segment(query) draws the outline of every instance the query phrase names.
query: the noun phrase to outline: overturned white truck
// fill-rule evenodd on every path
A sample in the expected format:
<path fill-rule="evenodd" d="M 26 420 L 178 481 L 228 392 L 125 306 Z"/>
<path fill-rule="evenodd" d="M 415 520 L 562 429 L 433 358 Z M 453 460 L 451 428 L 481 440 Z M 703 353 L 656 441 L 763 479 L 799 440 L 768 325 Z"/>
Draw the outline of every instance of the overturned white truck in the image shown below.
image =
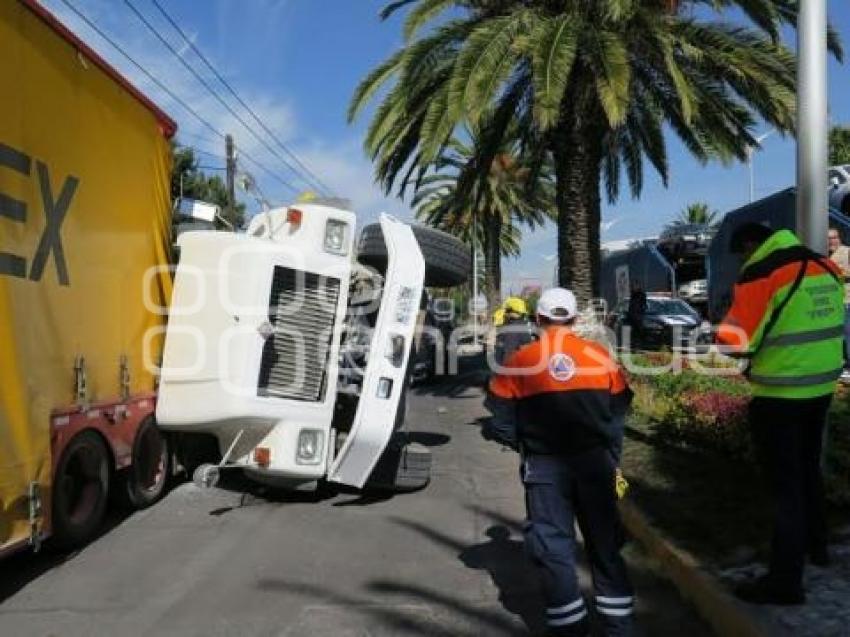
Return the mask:
<path fill-rule="evenodd" d="M 427 485 L 430 474 L 429 450 L 406 439 L 403 429 L 410 360 L 426 285 L 451 286 L 464 282 L 471 266 L 467 248 L 453 237 L 429 228 L 407 225 L 388 215 L 363 230 L 355 256 L 355 214 L 337 207 L 312 203 L 277 209 L 256 216 L 244 234 L 209 231 L 184 232 L 178 239 L 180 251 L 164 349 L 157 413 L 159 426 L 175 435 L 187 469 L 195 466 L 195 481 L 211 487 L 222 470 L 241 469 L 252 479 L 284 488 L 313 489 L 324 480 L 360 488 L 369 485 L 407 491 Z M 197 463 L 204 436 L 214 438 L 213 462 Z"/>

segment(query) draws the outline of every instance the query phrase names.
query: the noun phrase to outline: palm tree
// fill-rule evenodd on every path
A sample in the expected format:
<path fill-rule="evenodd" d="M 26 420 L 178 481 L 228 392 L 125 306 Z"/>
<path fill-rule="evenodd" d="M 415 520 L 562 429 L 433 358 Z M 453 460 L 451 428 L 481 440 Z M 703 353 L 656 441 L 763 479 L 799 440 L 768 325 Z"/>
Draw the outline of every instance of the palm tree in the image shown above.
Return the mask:
<path fill-rule="evenodd" d="M 704 202 L 696 202 L 688 205 L 680 211 L 678 215 L 669 225 L 674 226 L 692 225 L 696 224 L 707 225 L 713 225 L 719 216 L 719 212 L 710 208 L 708 204 Z"/>
<path fill-rule="evenodd" d="M 390 191 L 396 184 L 403 193 L 439 154 L 459 125 L 470 122 L 482 130 L 480 171 L 487 169 L 509 127 L 518 129 L 527 161 L 535 166 L 547 151 L 554 155 L 558 220 L 559 281 L 574 288 L 580 299 L 588 299 L 598 291 L 600 192 L 603 177 L 609 201 L 617 200 L 623 172 L 635 197 L 642 191 L 644 159 L 650 161 L 666 186 L 669 171 L 663 128 L 673 131 L 699 161 L 745 159 L 747 147 L 756 144 L 751 132 L 759 118 L 782 133 L 794 129 L 795 63 L 792 53 L 780 42 L 781 25 L 795 23 L 798 3 L 794 0 L 697 0 L 686 2 L 655 0 L 398 0 L 385 7 L 383 18 L 411 5 L 404 27 L 405 45 L 364 79 L 353 96 L 348 118 L 352 119 L 386 87 L 366 135 L 365 146 L 376 165 L 376 178 Z M 750 21 L 746 27 L 692 16 L 687 5 L 737 6 Z M 842 56 L 836 34 L 830 33 L 831 49 Z"/>
<path fill-rule="evenodd" d="M 547 164 L 540 168 L 534 188 L 528 187 L 531 168 L 523 162 L 516 147 L 506 143 L 492 160 L 488 171 L 479 178 L 477 162 L 481 150 L 473 133 L 469 144 L 453 138 L 434 163 L 432 171 L 420 179 L 412 202 L 418 218 L 429 224 L 458 236 L 468 243 L 483 246 L 485 265 L 484 292 L 490 308 L 498 306 L 501 288 L 501 257 L 506 256 L 519 256 L 521 233 L 516 224 L 522 224 L 532 228 L 554 217 L 554 194 L 550 168 Z"/>

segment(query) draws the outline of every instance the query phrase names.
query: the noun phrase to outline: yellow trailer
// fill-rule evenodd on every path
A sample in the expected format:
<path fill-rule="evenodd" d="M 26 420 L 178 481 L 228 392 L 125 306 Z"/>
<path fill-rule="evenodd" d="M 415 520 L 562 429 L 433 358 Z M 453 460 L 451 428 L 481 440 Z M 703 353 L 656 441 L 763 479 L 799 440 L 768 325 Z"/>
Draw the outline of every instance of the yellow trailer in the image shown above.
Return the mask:
<path fill-rule="evenodd" d="M 69 543 L 81 542 L 100 523 L 108 490 L 125 487 L 136 505 L 150 502 L 160 491 L 169 456 L 152 418 L 155 405 L 155 374 L 170 287 L 168 264 L 170 236 L 170 139 L 176 124 L 34 0 L 0 1 L 0 76 L 5 92 L 0 104 L 0 554 L 29 543 L 37 544 L 53 530 Z"/>

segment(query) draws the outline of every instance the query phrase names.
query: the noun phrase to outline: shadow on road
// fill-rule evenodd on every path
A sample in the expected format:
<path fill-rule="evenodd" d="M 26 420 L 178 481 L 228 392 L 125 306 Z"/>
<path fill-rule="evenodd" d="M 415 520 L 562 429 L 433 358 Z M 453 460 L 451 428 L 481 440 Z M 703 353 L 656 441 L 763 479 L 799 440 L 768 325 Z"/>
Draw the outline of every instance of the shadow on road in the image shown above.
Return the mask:
<path fill-rule="evenodd" d="M 96 541 L 122 524 L 133 512 L 120 507 L 116 507 L 107 513 L 107 517 L 95 537 L 86 545 L 75 550 L 63 551 L 52 546 L 49 539 L 39 553 L 35 553 L 30 549 L 23 550 L 3 559 L 0 580 L 0 604 L 49 571 L 73 560 L 87 545 Z"/>
<path fill-rule="evenodd" d="M 305 612 L 316 612 L 327 611 L 329 605 L 376 620 L 381 625 L 394 630 L 392 634 L 443 637 L 457 637 L 463 635 L 517 635 L 516 626 L 499 613 L 485 609 L 446 593 L 432 590 L 422 586 L 394 580 L 375 580 L 367 583 L 363 596 L 334 591 L 312 584 L 288 581 L 277 578 L 261 578 L 255 585 L 261 590 L 305 597 L 311 602 L 305 605 Z M 301 630 L 310 619 L 301 615 L 300 625 L 294 628 Z M 458 625 L 475 627 L 472 632 L 458 629 Z"/>
<path fill-rule="evenodd" d="M 541 622 L 545 608 L 534 566 L 526 556 L 522 541 L 511 539 L 511 528 L 518 529 L 521 525 L 516 521 L 504 518 L 507 524 L 495 524 L 484 532 L 489 539 L 482 543 L 469 546 L 426 525 L 400 518 L 394 518 L 395 523 L 417 532 L 431 541 L 450 550 L 458 551 L 457 557 L 467 568 L 487 571 L 499 593 L 499 603 L 510 613 L 519 617 L 532 634 L 536 634 L 544 628 Z M 492 517 L 499 515 L 492 513 Z"/>
<path fill-rule="evenodd" d="M 407 432 L 407 437 L 410 442 L 418 443 L 428 447 L 434 447 L 446 445 L 451 441 L 451 436 L 442 433 L 418 431 Z"/>

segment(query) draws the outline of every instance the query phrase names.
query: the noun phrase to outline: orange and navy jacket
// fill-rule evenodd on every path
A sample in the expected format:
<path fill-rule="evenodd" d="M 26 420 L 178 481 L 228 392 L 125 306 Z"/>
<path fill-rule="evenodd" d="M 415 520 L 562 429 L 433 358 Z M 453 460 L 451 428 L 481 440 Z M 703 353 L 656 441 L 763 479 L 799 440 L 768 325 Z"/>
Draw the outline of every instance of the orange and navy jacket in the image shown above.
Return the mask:
<path fill-rule="evenodd" d="M 603 346 L 581 338 L 565 326 L 551 326 L 543 331 L 540 339 L 521 348 L 508 358 L 502 370 L 490 379 L 488 401 L 495 418 L 502 421 L 497 427 L 510 431 L 511 425 L 520 447 L 528 453 L 570 455 L 600 447 L 616 451 L 622 443 L 622 419 L 631 401 L 632 394 L 620 369 Z M 511 433 L 506 436 L 510 444 Z"/>

